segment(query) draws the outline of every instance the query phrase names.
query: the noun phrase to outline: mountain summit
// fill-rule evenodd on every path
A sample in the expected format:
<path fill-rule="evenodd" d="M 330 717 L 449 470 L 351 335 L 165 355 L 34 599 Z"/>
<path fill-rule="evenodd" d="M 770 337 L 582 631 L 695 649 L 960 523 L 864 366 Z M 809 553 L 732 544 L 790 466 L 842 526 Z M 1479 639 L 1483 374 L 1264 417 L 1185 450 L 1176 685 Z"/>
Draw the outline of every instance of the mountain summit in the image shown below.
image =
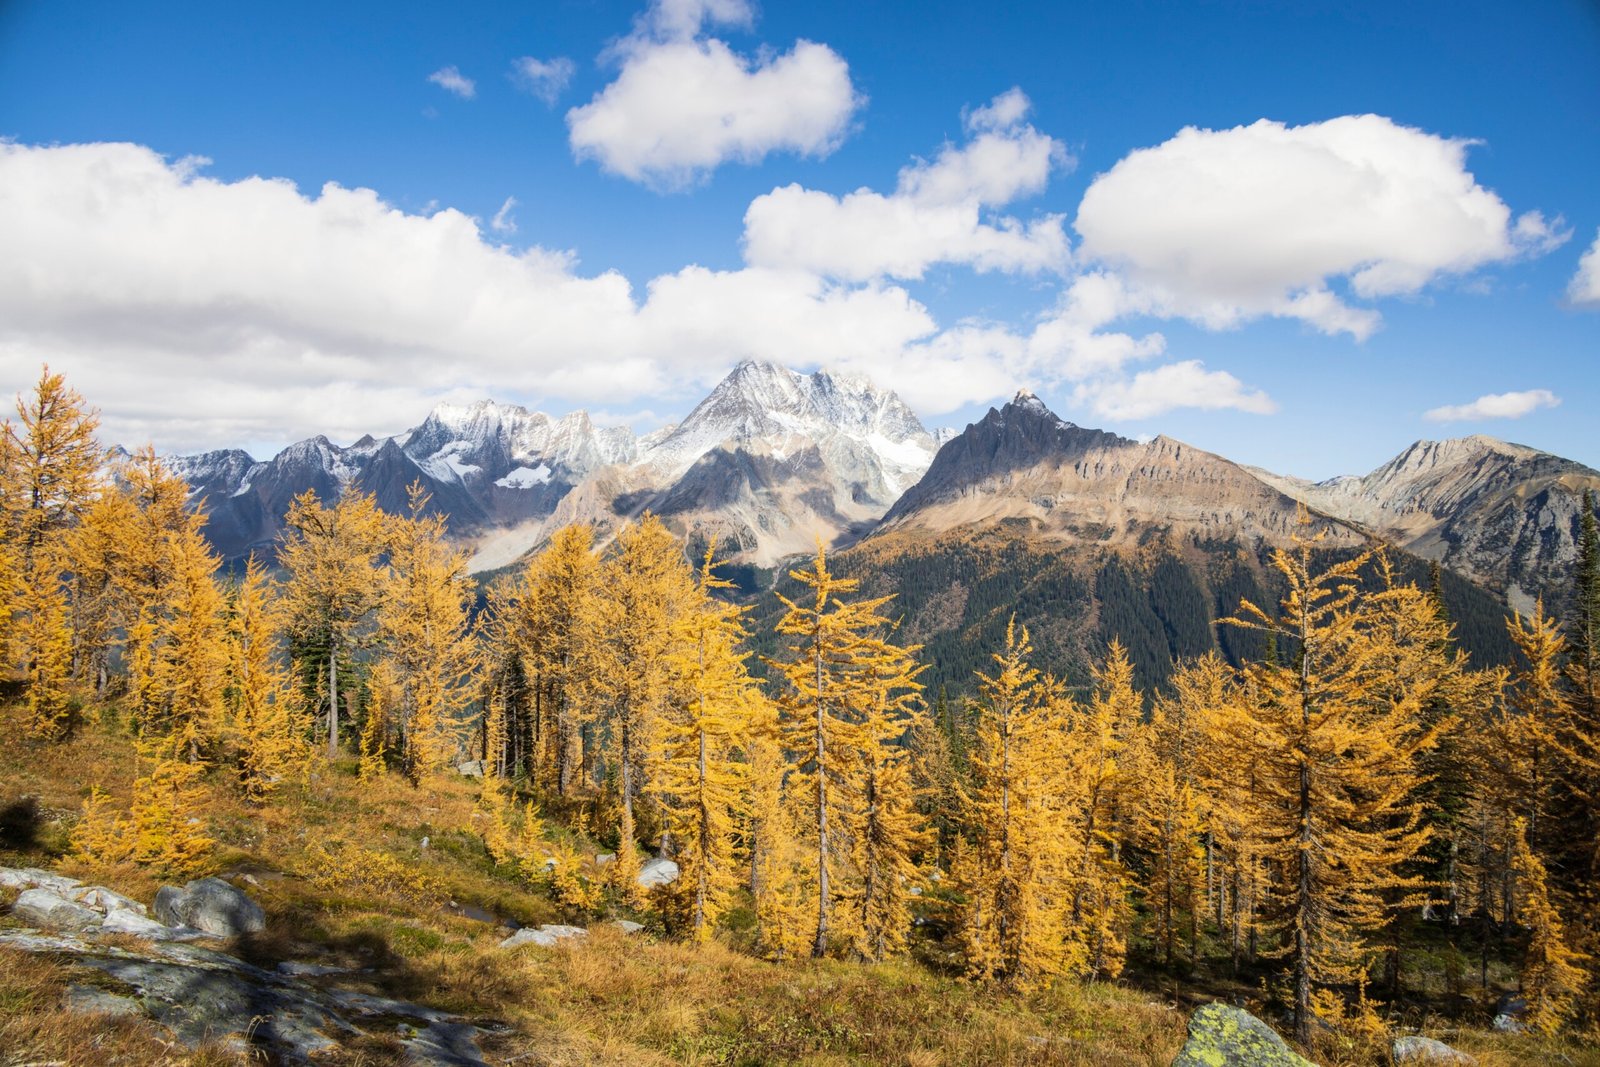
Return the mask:
<path fill-rule="evenodd" d="M 887 512 L 881 529 L 938 534 L 958 528 L 1006 523 L 1049 538 L 1111 544 L 1138 542 L 1152 531 L 1281 544 L 1295 527 L 1298 509 L 1295 500 L 1233 462 L 1162 435 L 1144 443 L 1063 420 L 1026 389 L 945 444 L 925 475 Z M 1333 523 L 1330 533 L 1335 543 L 1356 543 L 1362 539 L 1353 530 Z"/>

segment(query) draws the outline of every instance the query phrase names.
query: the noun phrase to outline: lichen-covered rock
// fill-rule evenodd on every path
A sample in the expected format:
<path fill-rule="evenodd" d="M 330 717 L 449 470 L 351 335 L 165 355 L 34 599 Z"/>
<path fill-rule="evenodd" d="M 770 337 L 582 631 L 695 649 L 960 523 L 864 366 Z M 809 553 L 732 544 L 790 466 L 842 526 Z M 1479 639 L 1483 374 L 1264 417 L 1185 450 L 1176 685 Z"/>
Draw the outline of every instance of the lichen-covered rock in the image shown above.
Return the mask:
<path fill-rule="evenodd" d="M 1398 1037 L 1392 1043 L 1392 1057 L 1396 1065 L 1415 1064 L 1424 1067 L 1471 1067 L 1478 1062 L 1475 1058 L 1438 1040 L 1418 1035 Z"/>
<path fill-rule="evenodd" d="M 12 914 L 19 922 L 32 927 L 54 930 L 83 931 L 99 925 L 102 917 L 98 912 L 70 900 L 53 890 L 42 888 L 26 889 L 12 906 Z"/>
<path fill-rule="evenodd" d="M 1172 1067 L 1316 1067 L 1309 1061 L 1295 1053 L 1279 1035 L 1263 1022 L 1247 1012 L 1221 1003 L 1212 1003 L 1202 1007 L 1191 1017 L 1188 1028 L 1189 1038 L 1173 1062 Z"/>
<path fill-rule="evenodd" d="M 630 936 L 638 933 L 644 930 L 643 924 L 629 920 L 621 919 L 613 921 L 612 925 L 619 929 L 623 933 Z"/>
<path fill-rule="evenodd" d="M 156 895 L 154 907 L 156 917 L 168 925 L 193 927 L 218 937 L 231 937 L 265 930 L 265 916 L 260 906 L 247 895 L 225 881 L 217 878 L 206 878 L 187 883 L 182 889 L 174 886 L 164 886 Z"/>
<path fill-rule="evenodd" d="M 673 860 L 662 858 L 654 858 L 643 865 L 636 879 L 638 886 L 649 888 L 667 885 L 676 881 L 680 874 L 679 865 Z"/>

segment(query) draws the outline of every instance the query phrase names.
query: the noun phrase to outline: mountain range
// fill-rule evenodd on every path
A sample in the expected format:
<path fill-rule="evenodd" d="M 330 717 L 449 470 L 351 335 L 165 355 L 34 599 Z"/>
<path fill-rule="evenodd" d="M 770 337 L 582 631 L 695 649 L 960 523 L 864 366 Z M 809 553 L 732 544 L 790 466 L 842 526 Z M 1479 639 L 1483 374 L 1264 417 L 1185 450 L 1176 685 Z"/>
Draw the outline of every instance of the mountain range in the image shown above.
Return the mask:
<path fill-rule="evenodd" d="M 264 462 L 234 449 L 172 459 L 209 515 L 208 536 L 226 559 L 271 552 L 290 498 L 310 488 L 327 500 L 357 485 L 391 513 L 404 508 L 407 485 L 420 480 L 479 572 L 513 564 L 567 522 L 590 522 L 603 538 L 648 510 L 697 544 L 716 536 L 720 553 L 761 575 L 822 541 L 863 559 L 924 557 L 985 539 L 1056 559 L 1096 590 L 1108 565 L 1149 581 L 1163 554 L 1187 561 L 1199 598 L 1217 601 L 1209 621 L 1228 609 L 1216 590 L 1243 582 L 1228 560 L 1246 559 L 1259 592 L 1267 550 L 1287 543 L 1305 510 L 1337 551 L 1383 540 L 1415 559 L 1435 561 L 1500 602 L 1523 610 L 1539 595 L 1559 604 L 1569 586 L 1582 491 L 1600 492 L 1600 473 L 1577 462 L 1484 436 L 1417 442 L 1370 474 L 1311 482 L 1246 466 L 1163 435 L 1141 442 L 1063 421 L 1027 390 L 960 431 L 930 431 L 896 395 L 863 379 L 820 370 L 806 375 L 769 362 L 742 362 L 680 422 L 641 436 L 624 427 L 600 427 L 581 411 L 558 418 L 493 401 L 438 407 L 408 433 L 339 447 L 321 436 L 297 443 Z"/>

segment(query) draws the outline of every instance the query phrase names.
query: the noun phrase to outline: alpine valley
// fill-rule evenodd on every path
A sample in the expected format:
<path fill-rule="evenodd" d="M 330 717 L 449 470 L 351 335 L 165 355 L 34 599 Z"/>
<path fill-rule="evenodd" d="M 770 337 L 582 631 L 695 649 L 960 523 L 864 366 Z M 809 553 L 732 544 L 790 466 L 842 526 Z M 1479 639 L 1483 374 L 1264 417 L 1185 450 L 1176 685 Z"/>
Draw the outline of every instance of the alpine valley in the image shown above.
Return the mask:
<path fill-rule="evenodd" d="M 1176 658 L 1218 648 L 1232 659 L 1249 652 L 1247 634 L 1215 625 L 1244 599 L 1273 600 L 1270 551 L 1290 543 L 1305 515 L 1333 553 L 1385 542 L 1402 576 L 1426 584 L 1432 561 L 1463 646 L 1481 663 L 1509 658 L 1503 620 L 1507 606 L 1525 611 L 1541 595 L 1559 610 L 1569 590 L 1582 493 L 1600 493 L 1600 472 L 1568 459 L 1483 436 L 1417 442 L 1372 473 L 1315 483 L 1242 465 L 1162 435 L 1142 442 L 1063 421 L 1028 391 L 962 430 L 929 430 L 897 396 L 862 378 L 746 360 L 680 422 L 641 436 L 624 427 L 600 427 L 582 410 L 559 418 L 488 400 L 467 406 L 441 405 L 410 432 L 341 447 L 320 436 L 291 446 L 265 462 L 233 449 L 175 458 L 170 462 L 192 487 L 191 505 L 208 511 L 208 537 L 227 560 L 271 554 L 288 502 L 308 489 L 328 500 L 354 487 L 372 494 L 385 512 L 403 511 L 409 484 L 421 482 L 478 573 L 510 567 L 568 523 L 591 523 L 602 539 L 649 511 L 698 549 L 714 537 L 746 596 L 783 583 L 784 561 L 811 551 L 818 540 L 835 550 L 842 573 L 860 575 L 868 592 L 896 594 L 907 636 L 929 646 L 933 683 L 961 688 L 1014 615 L 1031 628 L 1043 661 L 1070 673 L 1083 670 L 1112 636 L 1125 643 L 1145 684 L 1164 683 Z M 774 609 L 772 597 L 754 597 L 757 617 Z"/>

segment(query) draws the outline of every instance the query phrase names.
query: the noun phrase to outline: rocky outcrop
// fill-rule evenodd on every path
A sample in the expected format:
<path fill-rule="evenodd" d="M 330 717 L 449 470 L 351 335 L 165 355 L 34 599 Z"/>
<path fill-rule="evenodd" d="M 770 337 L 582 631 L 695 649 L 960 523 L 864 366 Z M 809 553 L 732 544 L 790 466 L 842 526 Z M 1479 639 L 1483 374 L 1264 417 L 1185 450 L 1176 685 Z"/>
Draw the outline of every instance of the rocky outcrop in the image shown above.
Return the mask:
<path fill-rule="evenodd" d="M 552 947 L 564 941 L 585 937 L 588 932 L 585 928 L 567 925 L 548 924 L 535 928 L 523 928 L 500 942 L 499 947 L 503 949 L 513 949 L 530 944 L 542 947 Z"/>
<path fill-rule="evenodd" d="M 265 916 L 260 906 L 241 890 L 218 878 L 206 878 L 187 883 L 184 887 L 164 886 L 157 893 L 154 905 L 155 916 L 163 922 L 175 926 L 190 926 L 218 937 L 232 937 L 265 930 Z"/>
<path fill-rule="evenodd" d="M 1243 1010 L 1219 1003 L 1202 1006 L 1191 1018 L 1188 1027 L 1188 1038 L 1171 1067 L 1316 1067 L 1311 1062 L 1295 1053 L 1281 1037 L 1261 1020 Z"/>
<path fill-rule="evenodd" d="M 641 868 L 636 878 L 637 884 L 645 889 L 668 885 L 676 881 L 680 875 L 679 865 L 673 860 L 658 856 L 646 862 Z"/>
<path fill-rule="evenodd" d="M 101 913 L 72 901 L 49 889 L 31 888 L 22 892 L 12 906 L 12 916 L 20 922 L 39 928 L 54 930 L 82 931 L 99 925 L 103 917 Z"/>
<path fill-rule="evenodd" d="M 478 1040 L 484 1030 L 463 1018 L 422 1005 L 350 990 L 317 988 L 302 977 L 268 971 L 221 952 L 190 945 L 153 944 L 138 952 L 69 936 L 0 929 L 0 944 L 28 951 L 49 953 L 98 971 L 121 990 L 79 987 L 67 994 L 66 1006 L 87 1013 L 121 1015 L 146 1014 L 191 1048 L 207 1041 L 221 1041 L 241 1055 L 265 1053 L 271 1062 L 310 1065 L 363 1035 L 398 1042 L 401 1062 L 439 1067 L 487 1067 Z"/>
<path fill-rule="evenodd" d="M 1412 1035 L 1395 1038 L 1392 1043 L 1391 1052 L 1395 1065 L 1412 1065 L 1416 1067 L 1474 1067 L 1478 1062 L 1475 1057 L 1460 1051 L 1441 1041 L 1423 1036 Z"/>

